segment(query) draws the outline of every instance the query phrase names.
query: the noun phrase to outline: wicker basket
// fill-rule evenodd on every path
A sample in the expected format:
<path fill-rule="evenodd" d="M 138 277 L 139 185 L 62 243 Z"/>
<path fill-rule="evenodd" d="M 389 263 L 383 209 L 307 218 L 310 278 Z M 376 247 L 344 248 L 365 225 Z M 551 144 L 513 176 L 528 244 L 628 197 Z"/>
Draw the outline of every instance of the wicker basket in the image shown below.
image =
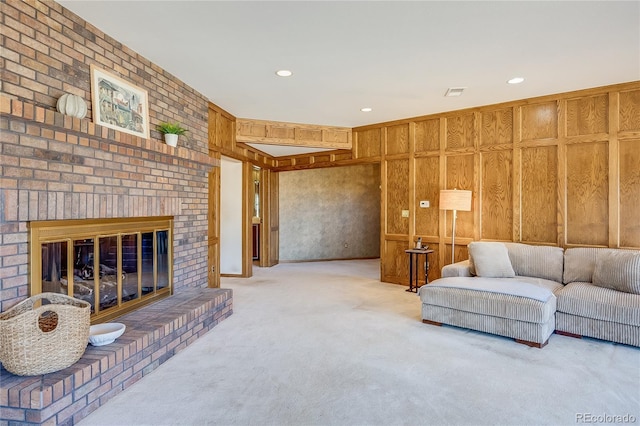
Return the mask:
<path fill-rule="evenodd" d="M 54 372 L 65 368 L 77 362 L 84 353 L 88 343 L 91 305 L 87 302 L 58 293 L 42 293 L 19 303 L 7 311 L 0 314 L 0 361 L 9 372 L 22 376 L 38 375 Z M 34 308 L 35 303 L 41 300 L 47 300 L 51 303 Z"/>

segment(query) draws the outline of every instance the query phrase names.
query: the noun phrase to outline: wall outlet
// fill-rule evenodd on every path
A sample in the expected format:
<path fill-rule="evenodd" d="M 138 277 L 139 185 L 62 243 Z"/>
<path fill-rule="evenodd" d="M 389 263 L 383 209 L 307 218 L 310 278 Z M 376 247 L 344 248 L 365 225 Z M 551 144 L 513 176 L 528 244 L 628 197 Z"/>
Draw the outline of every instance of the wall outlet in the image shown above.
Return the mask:
<path fill-rule="evenodd" d="M 420 208 L 428 208 L 430 207 L 430 203 L 429 200 L 421 200 L 419 204 Z"/>
<path fill-rule="evenodd" d="M 409 216 L 409 210 L 402 210 L 402 217 L 404 218 L 408 218 Z"/>

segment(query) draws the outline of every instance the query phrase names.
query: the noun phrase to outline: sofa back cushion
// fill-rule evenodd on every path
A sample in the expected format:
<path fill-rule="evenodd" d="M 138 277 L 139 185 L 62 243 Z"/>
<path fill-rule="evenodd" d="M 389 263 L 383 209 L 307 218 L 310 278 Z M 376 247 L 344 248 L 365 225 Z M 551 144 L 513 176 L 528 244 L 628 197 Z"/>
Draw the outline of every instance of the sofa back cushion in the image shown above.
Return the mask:
<path fill-rule="evenodd" d="M 599 254 L 597 257 L 593 274 L 593 284 L 602 287 L 610 288 L 618 291 L 636 294 L 640 294 L 640 252 L 621 250 L 614 250 L 616 251 Z"/>
<path fill-rule="evenodd" d="M 561 247 L 545 246 L 537 246 L 519 243 L 504 243 L 507 248 L 510 260 L 513 268 L 517 276 L 524 276 L 541 278 L 563 283 L 563 276 L 564 251 Z"/>
<path fill-rule="evenodd" d="M 474 274 L 480 277 L 501 278 L 511 278 L 516 276 L 513 268 L 506 248 L 503 242 L 471 242 L 468 247 L 470 262 L 473 266 Z"/>
<path fill-rule="evenodd" d="M 573 282 L 582 282 L 593 283 L 593 274 L 595 270 L 596 262 L 600 256 L 621 251 L 620 249 L 608 248 L 599 248 L 590 247 L 586 248 L 570 248 L 565 251 L 564 256 L 564 270 L 563 283 L 567 284 Z M 631 251 L 636 252 L 640 253 L 640 251 Z"/>

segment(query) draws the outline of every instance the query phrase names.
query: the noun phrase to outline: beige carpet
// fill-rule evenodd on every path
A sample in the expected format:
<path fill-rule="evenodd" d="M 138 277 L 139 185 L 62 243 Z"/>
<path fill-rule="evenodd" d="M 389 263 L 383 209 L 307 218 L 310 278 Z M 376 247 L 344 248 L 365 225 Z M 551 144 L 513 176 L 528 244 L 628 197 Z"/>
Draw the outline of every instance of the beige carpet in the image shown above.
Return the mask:
<path fill-rule="evenodd" d="M 631 416 L 640 423 L 640 349 L 589 339 L 575 339 L 554 334 L 544 349 L 531 348 L 505 338 L 452 327 L 437 327 L 421 323 L 419 296 L 404 291 L 405 287 L 379 282 L 379 260 L 284 264 L 268 269 L 254 269 L 253 279 L 223 279 L 223 287 L 234 289 L 234 314 L 198 341 L 83 420 L 80 425 L 438 425 L 448 424 L 471 425 L 580 424 L 603 420 L 620 420 L 612 416 Z"/>

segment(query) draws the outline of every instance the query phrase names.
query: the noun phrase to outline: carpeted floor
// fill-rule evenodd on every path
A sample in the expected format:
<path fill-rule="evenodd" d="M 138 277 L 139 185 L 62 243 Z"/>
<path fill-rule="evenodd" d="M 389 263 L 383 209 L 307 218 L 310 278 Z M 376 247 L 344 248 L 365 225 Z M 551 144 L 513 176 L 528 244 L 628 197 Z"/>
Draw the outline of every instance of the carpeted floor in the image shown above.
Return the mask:
<path fill-rule="evenodd" d="M 283 264 L 267 269 L 255 268 L 252 279 L 223 278 L 222 287 L 234 289 L 234 314 L 189 347 L 83 420 L 80 426 L 99 425 L 519 425 L 603 423 L 627 419 L 640 423 L 640 349 L 591 339 L 575 339 L 554 334 L 544 349 L 531 348 L 509 339 L 448 326 L 437 327 L 421 323 L 419 296 L 404 291 L 406 287 L 379 282 L 379 260 Z"/>

